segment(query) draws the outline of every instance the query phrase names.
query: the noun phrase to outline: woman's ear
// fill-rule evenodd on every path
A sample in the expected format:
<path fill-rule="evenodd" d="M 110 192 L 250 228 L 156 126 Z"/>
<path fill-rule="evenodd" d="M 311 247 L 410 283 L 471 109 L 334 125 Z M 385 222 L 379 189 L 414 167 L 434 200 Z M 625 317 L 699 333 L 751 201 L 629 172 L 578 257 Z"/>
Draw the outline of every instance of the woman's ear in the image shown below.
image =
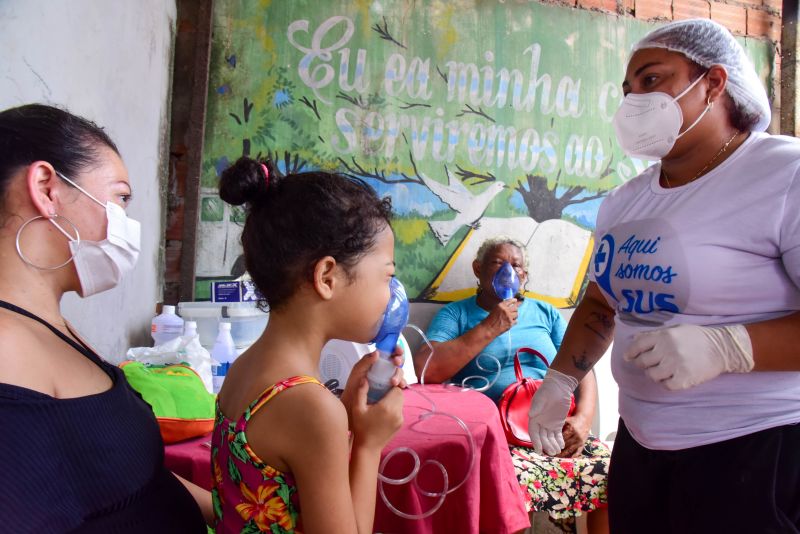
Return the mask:
<path fill-rule="evenodd" d="M 324 300 L 329 300 L 333 298 L 334 291 L 337 287 L 339 266 L 334 258 L 330 256 L 326 256 L 317 261 L 314 267 L 313 274 L 313 286 L 318 295 Z"/>
<path fill-rule="evenodd" d="M 480 263 L 477 259 L 472 262 L 472 267 L 473 273 L 476 277 L 476 278 L 480 279 L 481 273 L 481 265 Z"/>
<path fill-rule="evenodd" d="M 712 65 L 709 70 L 706 76 L 708 81 L 708 90 L 707 97 L 710 102 L 715 102 L 721 98 L 725 91 L 727 85 L 728 73 L 724 66 L 720 65 Z"/>
<path fill-rule="evenodd" d="M 44 161 L 37 161 L 30 164 L 27 169 L 25 178 L 29 195 L 34 206 L 39 215 L 46 218 L 51 218 L 57 216 L 56 207 L 58 195 L 55 191 L 54 186 L 59 179 L 52 165 Z"/>

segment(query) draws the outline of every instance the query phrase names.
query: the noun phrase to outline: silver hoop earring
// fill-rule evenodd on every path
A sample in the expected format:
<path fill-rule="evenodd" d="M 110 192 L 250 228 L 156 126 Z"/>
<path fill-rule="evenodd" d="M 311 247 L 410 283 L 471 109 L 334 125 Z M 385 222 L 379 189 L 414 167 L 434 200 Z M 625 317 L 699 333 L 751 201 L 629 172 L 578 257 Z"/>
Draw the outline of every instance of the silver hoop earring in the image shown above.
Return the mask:
<path fill-rule="evenodd" d="M 21 249 L 20 240 L 21 235 L 26 226 L 32 222 L 39 219 L 46 219 L 43 216 L 36 216 L 27 220 L 21 225 L 16 234 L 15 244 L 17 253 L 24 263 L 32 267 L 41 270 L 48 271 L 59 270 L 74 260 L 74 254 L 71 254 L 69 258 L 61 264 L 54 267 L 43 267 L 35 264 L 25 256 Z M 71 226 L 74 231 L 75 235 L 74 239 L 80 241 L 80 236 L 77 227 L 67 218 L 56 214 L 53 218 L 57 217 L 66 221 Z M 56 223 L 51 219 L 47 219 L 49 221 L 63 234 L 69 238 L 72 237 Z"/>
<path fill-rule="evenodd" d="M 707 107 L 708 105 L 709 109 L 712 109 L 713 107 L 714 102 L 712 101 L 711 100 L 710 96 L 708 96 L 707 99 Z"/>

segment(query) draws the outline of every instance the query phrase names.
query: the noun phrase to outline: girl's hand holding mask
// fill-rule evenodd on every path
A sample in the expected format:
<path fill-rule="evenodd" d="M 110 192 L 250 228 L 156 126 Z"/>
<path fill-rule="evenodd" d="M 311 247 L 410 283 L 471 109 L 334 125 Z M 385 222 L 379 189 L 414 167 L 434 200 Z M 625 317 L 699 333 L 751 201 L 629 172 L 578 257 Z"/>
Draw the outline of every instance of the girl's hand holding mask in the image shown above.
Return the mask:
<path fill-rule="evenodd" d="M 382 449 L 389 440 L 402 425 L 403 419 L 403 398 L 401 389 L 407 387 L 401 367 L 404 359 L 402 349 L 398 346 L 395 350 L 391 361 L 398 367 L 391 379 L 392 387 L 382 400 L 374 404 L 367 404 L 367 393 L 369 386 L 367 379 L 367 374 L 371 366 L 378 358 L 378 351 L 366 355 L 354 365 L 342 394 L 341 399 L 347 411 L 349 427 L 353 434 L 355 440 L 364 445 L 375 447 Z"/>

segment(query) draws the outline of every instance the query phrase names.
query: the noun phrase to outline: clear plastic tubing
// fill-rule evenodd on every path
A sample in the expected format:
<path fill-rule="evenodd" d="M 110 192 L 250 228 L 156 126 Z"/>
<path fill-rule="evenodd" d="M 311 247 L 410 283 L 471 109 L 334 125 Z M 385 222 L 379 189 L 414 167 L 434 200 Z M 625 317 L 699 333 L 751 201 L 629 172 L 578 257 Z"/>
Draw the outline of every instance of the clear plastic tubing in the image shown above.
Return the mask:
<path fill-rule="evenodd" d="M 423 368 L 421 387 L 410 390 L 421 396 L 431 404 L 431 409 L 419 415 L 419 422 L 435 417 L 443 417 L 451 419 L 463 430 L 469 446 L 469 457 L 467 469 L 463 479 L 455 485 L 450 486 L 450 476 L 442 463 L 435 460 L 427 460 L 421 462 L 418 453 L 409 447 L 398 447 L 386 455 L 379 466 L 379 492 L 384 503 L 391 511 L 400 517 L 412 520 L 417 520 L 426 518 L 437 512 L 444 502 L 447 495 L 457 490 L 467 482 L 474 468 L 476 449 L 474 438 L 465 422 L 455 415 L 438 410 L 433 400 L 424 393 L 424 376 L 434 352 L 433 347 L 422 331 L 416 326 L 408 323 L 407 327 L 412 328 L 420 334 L 431 351 Z M 420 494 L 437 500 L 431 508 L 420 514 L 412 514 L 399 510 L 388 498 L 385 491 L 384 484 L 398 486 L 403 485 L 411 483 Z M 408 454 L 412 459 L 415 465 L 406 476 L 398 478 L 391 478 L 384 475 L 385 469 L 391 459 L 400 454 Z M 438 468 L 442 475 L 442 491 L 428 491 L 420 487 L 417 478 L 421 469 L 428 465 Z"/>
<path fill-rule="evenodd" d="M 399 447 L 393 450 L 384 457 L 379 466 L 379 493 L 384 503 L 393 513 L 405 519 L 416 520 L 427 518 L 440 509 L 447 495 L 457 490 L 465 484 L 473 471 L 476 453 L 474 438 L 465 422 L 455 415 L 438 410 L 433 400 L 424 393 L 424 377 L 434 354 L 434 348 L 420 328 L 412 324 L 405 325 L 418 332 L 429 349 L 429 354 L 421 372 L 420 387 L 410 390 L 421 396 L 431 404 L 431 409 L 419 415 L 419 422 L 438 416 L 452 419 L 463 430 L 469 445 L 469 461 L 465 476 L 458 484 L 450 486 L 450 476 L 442 463 L 435 460 L 420 461 L 419 455 L 410 447 Z M 399 486 L 413 483 L 415 488 L 420 494 L 437 500 L 431 508 L 420 514 L 412 514 L 399 510 L 389 499 L 386 494 L 384 484 Z M 519 279 L 516 272 L 508 262 L 504 262 L 493 278 L 492 287 L 498 297 L 504 300 L 514 297 L 519 288 Z M 480 392 L 488 389 L 498 380 L 502 365 L 498 359 L 489 355 L 479 355 L 475 363 L 480 370 L 492 371 L 481 365 L 481 358 L 487 358 L 494 362 L 497 368 L 494 379 L 490 381 L 486 377 L 477 375 L 464 378 L 461 383 L 462 391 L 471 389 Z M 438 468 L 442 475 L 442 491 L 427 491 L 420 487 L 417 478 L 421 469 L 429 465 Z M 391 459 L 401 454 L 408 454 L 415 464 L 406 476 L 398 478 L 390 478 L 383 473 Z M 507 351 L 506 364 L 510 360 L 512 345 L 510 330 L 506 332 Z M 387 325 L 393 303 L 390 299 L 381 330 Z M 480 387 L 470 387 L 468 381 L 481 380 L 486 383 Z M 408 316 L 406 307 L 404 325 Z M 392 343 L 396 344 L 396 334 Z M 403 329 L 402 324 L 397 331 Z"/>

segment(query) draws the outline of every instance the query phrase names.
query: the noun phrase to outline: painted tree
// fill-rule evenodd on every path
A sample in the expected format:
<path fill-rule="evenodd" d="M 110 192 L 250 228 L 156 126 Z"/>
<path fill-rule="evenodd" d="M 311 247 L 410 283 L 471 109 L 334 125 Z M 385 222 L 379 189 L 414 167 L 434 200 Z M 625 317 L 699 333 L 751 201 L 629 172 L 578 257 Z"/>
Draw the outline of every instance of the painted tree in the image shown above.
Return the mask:
<path fill-rule="evenodd" d="M 561 170 L 559 170 L 554 180 L 550 181 L 547 177 L 539 174 L 527 174 L 514 189 L 521 195 L 530 216 L 536 221 L 541 222 L 552 219 L 559 219 L 563 217 L 564 211 L 568 206 L 582 203 L 602 198 L 607 194 L 607 189 L 583 196 L 578 196 L 588 191 L 586 187 L 581 185 L 567 185 L 559 195 L 559 179 L 561 175 Z M 613 156 L 609 162 L 601 177 L 612 175 L 611 165 L 613 160 Z"/>

